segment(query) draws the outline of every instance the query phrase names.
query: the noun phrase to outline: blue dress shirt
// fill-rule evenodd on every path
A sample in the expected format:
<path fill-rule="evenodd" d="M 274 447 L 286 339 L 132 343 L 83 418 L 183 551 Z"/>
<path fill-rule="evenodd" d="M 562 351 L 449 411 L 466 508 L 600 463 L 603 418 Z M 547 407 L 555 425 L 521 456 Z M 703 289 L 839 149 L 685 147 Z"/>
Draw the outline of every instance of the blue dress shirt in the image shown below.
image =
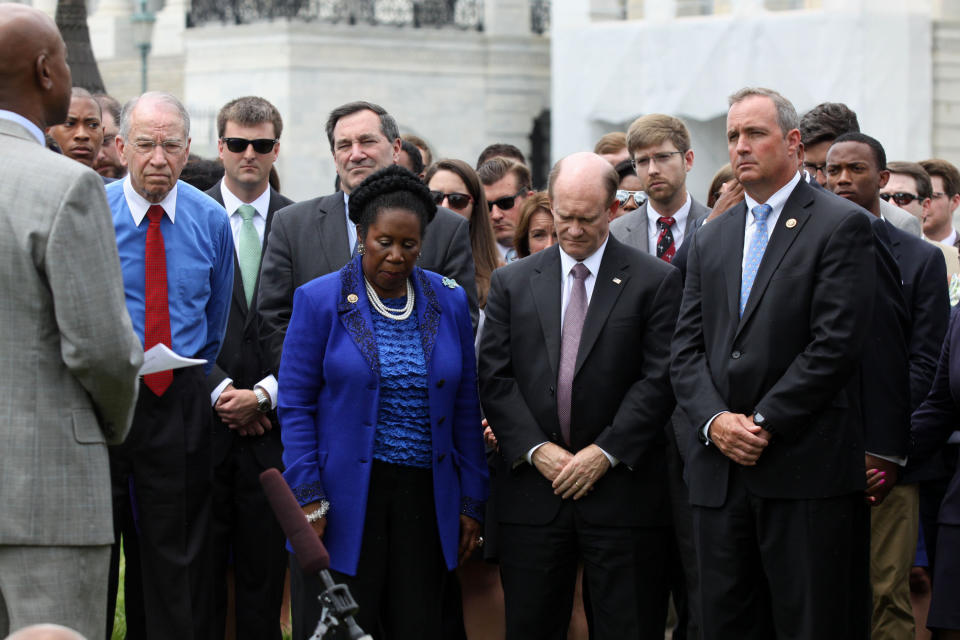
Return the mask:
<path fill-rule="evenodd" d="M 166 210 L 161 225 L 166 255 L 167 281 L 172 344 L 168 346 L 179 355 L 206 359 L 205 373 L 209 373 L 218 355 L 226 328 L 233 287 L 234 251 L 231 228 L 227 214 L 215 200 L 188 184 L 178 181 L 176 186 L 160 204 Z M 123 276 L 127 308 L 135 331 L 143 343 L 145 305 L 145 241 L 149 223 L 145 214 L 150 204 L 133 190 L 129 176 L 106 186 L 107 199 L 112 212 Z"/>

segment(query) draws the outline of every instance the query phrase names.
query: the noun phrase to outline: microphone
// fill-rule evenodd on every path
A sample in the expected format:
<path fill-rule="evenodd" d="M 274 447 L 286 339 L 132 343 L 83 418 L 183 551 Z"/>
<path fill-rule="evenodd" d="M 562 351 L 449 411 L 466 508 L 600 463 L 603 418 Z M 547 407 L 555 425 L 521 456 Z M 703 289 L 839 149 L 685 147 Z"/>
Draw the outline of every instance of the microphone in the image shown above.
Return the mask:
<path fill-rule="evenodd" d="M 306 518 L 281 473 L 273 467 L 261 473 L 259 477 L 265 494 L 282 529 L 287 537 L 304 574 L 319 574 L 326 590 L 318 597 L 324 606 L 322 615 L 313 638 L 321 639 L 329 626 L 336 626 L 342 622 L 346 627 L 351 640 L 373 640 L 356 623 L 353 616 L 359 609 L 347 586 L 335 583 L 328 570 L 330 562 L 329 555 L 322 542 Z"/>

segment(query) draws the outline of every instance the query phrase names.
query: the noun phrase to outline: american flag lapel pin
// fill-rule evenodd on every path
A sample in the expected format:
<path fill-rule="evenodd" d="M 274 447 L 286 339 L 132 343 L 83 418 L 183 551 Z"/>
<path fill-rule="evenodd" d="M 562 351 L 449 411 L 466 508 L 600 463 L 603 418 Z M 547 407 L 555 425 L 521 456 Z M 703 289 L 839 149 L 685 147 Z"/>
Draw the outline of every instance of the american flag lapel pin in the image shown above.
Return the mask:
<path fill-rule="evenodd" d="M 620 278 L 615 277 L 612 280 L 614 284 L 620 285 L 621 283 L 622 282 Z"/>

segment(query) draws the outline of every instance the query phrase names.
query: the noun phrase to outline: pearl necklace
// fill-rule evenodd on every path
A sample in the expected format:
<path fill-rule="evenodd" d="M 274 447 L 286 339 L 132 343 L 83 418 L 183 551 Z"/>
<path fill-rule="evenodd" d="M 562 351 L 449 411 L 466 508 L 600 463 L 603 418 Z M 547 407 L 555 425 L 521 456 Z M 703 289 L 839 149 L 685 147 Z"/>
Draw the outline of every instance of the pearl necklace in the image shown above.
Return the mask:
<path fill-rule="evenodd" d="M 411 314 L 414 307 L 415 297 L 415 293 L 409 278 L 406 280 L 406 293 L 407 299 L 405 307 L 398 311 L 386 306 L 381 300 L 376 291 L 368 280 L 364 277 L 365 286 L 368 299 L 372 307 L 381 315 L 386 318 L 398 321 L 406 320 Z"/>

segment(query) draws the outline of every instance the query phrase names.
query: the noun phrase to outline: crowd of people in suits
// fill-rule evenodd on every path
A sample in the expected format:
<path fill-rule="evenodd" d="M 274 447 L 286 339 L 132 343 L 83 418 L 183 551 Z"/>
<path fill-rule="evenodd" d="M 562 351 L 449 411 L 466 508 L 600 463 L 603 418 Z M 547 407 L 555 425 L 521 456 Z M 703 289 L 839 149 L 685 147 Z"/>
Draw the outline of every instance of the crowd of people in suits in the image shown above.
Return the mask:
<path fill-rule="evenodd" d="M 280 638 L 285 579 L 289 578 L 293 638 L 304 639 L 331 622 L 321 577 L 302 569 L 258 482 L 261 471 L 278 469 L 330 557 L 330 571 L 358 600 L 358 623 L 375 638 L 664 638 L 699 639 L 960 638 L 960 356 L 958 230 L 960 172 L 945 159 L 889 163 L 881 142 L 861 131 L 855 113 L 840 103 L 823 103 L 800 117 L 788 99 L 769 88 L 746 88 L 731 94 L 725 128 L 730 164 L 719 169 L 702 204 L 686 188 L 696 158 L 685 123 L 670 114 L 649 114 L 556 163 L 539 192 L 521 151 L 510 144 L 490 144 L 475 163 L 440 157 L 378 105 L 358 100 L 332 110 L 324 130 L 338 174 L 335 193 L 295 203 L 280 191 L 281 114 L 265 97 L 236 97 L 218 112 L 218 161 L 190 160 L 190 114 L 173 94 L 148 92 L 125 104 L 72 87 L 63 41 L 50 18 L 24 5 L 0 4 L 0 214 L 3 255 L 0 356 L 6 365 L 0 482 L 0 635 L 18 638 L 111 637 L 121 552 L 126 558 L 124 597 L 128 638 Z"/>

